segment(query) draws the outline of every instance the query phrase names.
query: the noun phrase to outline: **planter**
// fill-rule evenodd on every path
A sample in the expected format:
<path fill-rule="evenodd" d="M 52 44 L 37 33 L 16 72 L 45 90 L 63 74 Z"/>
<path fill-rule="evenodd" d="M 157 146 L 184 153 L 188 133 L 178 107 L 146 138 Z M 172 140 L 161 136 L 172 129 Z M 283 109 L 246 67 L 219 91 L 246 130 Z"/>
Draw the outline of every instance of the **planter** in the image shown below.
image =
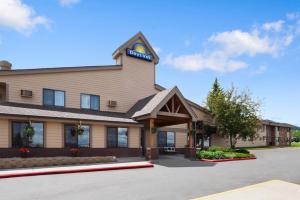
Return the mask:
<path fill-rule="evenodd" d="M 30 158 L 0 158 L 0 169 L 5 169 L 22 168 L 43 167 L 48 166 L 52 166 L 73 165 L 85 164 L 98 163 L 102 163 L 115 162 L 116 158 L 113 156 L 96 156 L 94 157 L 52 157 Z"/>
<path fill-rule="evenodd" d="M 253 160 L 257 158 L 255 157 L 250 157 L 246 158 L 237 158 L 223 159 L 199 159 L 200 161 L 209 162 L 222 162 L 233 161 L 248 160 Z"/>

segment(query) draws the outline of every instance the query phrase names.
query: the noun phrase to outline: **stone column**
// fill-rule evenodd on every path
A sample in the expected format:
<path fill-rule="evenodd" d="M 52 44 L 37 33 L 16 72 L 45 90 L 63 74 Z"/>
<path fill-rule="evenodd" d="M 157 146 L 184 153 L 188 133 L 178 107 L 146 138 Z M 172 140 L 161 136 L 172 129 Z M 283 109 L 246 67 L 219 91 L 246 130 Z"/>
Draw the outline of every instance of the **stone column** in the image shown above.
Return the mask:
<path fill-rule="evenodd" d="M 146 159 L 149 160 L 153 160 L 158 159 L 158 154 L 159 156 L 157 145 L 157 130 L 154 123 L 154 119 L 150 119 L 147 125 L 148 125 L 146 129 L 147 140 L 147 144 Z"/>
<path fill-rule="evenodd" d="M 196 156 L 196 150 L 194 144 L 194 138 L 195 134 L 192 127 L 192 121 L 190 121 L 187 123 L 188 133 L 188 142 L 186 150 L 185 157 L 191 158 L 195 158 Z"/>

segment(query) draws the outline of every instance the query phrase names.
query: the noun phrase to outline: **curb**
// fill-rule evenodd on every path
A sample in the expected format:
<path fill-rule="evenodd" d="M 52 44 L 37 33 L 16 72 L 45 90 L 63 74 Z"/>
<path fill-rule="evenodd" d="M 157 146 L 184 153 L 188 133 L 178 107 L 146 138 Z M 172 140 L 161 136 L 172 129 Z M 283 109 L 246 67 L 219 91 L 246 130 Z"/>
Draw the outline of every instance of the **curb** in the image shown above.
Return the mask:
<path fill-rule="evenodd" d="M 148 164 L 141 165 L 123 166 L 109 167 L 105 167 L 81 169 L 62 170 L 44 171 L 35 172 L 21 173 L 16 173 L 6 174 L 0 175 L 0 179 L 8 178 L 21 177 L 31 176 L 48 175 L 59 174 L 78 173 L 86 172 L 105 171 L 117 170 L 134 169 L 147 168 L 154 167 L 154 165 L 150 163 Z"/>
<path fill-rule="evenodd" d="M 217 159 L 213 160 L 209 159 L 199 159 L 200 161 L 207 162 L 222 162 L 233 161 L 248 160 L 253 160 L 257 158 L 255 157 L 251 157 L 249 158 L 239 158 L 225 159 Z"/>

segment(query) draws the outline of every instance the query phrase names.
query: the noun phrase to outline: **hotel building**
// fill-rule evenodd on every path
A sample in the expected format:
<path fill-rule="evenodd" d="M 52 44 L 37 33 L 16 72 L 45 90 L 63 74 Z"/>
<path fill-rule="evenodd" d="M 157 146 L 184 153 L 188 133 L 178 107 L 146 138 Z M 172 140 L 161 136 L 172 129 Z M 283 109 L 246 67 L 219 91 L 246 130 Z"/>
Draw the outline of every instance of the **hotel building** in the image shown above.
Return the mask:
<path fill-rule="evenodd" d="M 112 56 L 116 63 L 115 65 L 68 67 L 24 69 L 13 69 L 8 61 L 0 61 L 0 157 L 13 157 L 19 155 L 18 149 L 26 145 L 30 147 L 32 156 L 66 156 L 70 154 L 69 149 L 73 147 L 81 147 L 80 156 L 110 155 L 119 156 L 144 156 L 148 159 L 157 159 L 160 153 L 173 152 L 184 153 L 188 156 L 193 156 L 195 152 L 195 145 L 203 140 L 206 145 L 216 144 L 225 145 L 226 139 L 215 136 L 215 143 L 213 138 L 196 137 L 191 131 L 196 127 L 200 133 L 203 126 L 213 126 L 213 120 L 207 110 L 185 98 L 177 87 L 166 89 L 155 83 L 155 68 L 159 61 L 159 58 L 143 34 L 139 32 L 117 49 Z M 35 130 L 32 138 L 25 137 L 24 130 L 29 125 Z M 73 134 L 77 126 L 83 129 L 83 134 Z"/>

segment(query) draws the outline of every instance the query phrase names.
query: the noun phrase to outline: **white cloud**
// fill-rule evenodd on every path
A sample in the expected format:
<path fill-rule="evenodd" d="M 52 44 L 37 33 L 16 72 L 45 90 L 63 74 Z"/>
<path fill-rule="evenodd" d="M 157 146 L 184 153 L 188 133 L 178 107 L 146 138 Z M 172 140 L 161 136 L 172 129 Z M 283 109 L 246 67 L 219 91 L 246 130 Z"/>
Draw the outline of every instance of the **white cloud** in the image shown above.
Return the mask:
<path fill-rule="evenodd" d="M 162 51 L 160 47 L 153 47 L 154 51 L 158 54 L 162 52 L 160 51 Z"/>
<path fill-rule="evenodd" d="M 288 13 L 286 16 L 287 19 L 290 20 L 294 20 L 300 18 L 300 13 L 296 12 L 294 13 Z"/>
<path fill-rule="evenodd" d="M 48 26 L 49 21 L 44 17 L 42 16 L 36 15 L 35 11 L 29 6 L 25 4 L 20 0 L 1 0 L 0 3 L 0 26 L 11 28 L 17 31 L 27 35 L 30 35 L 32 31 L 37 25 L 41 25 Z"/>
<path fill-rule="evenodd" d="M 267 69 L 268 68 L 267 65 L 263 64 L 264 65 L 260 65 L 258 69 L 256 70 L 254 74 L 259 75 L 264 73 Z"/>
<path fill-rule="evenodd" d="M 266 23 L 262 25 L 262 28 L 267 31 L 274 31 L 278 32 L 281 31 L 285 22 L 286 21 L 280 20 L 278 20 L 278 21 Z"/>
<path fill-rule="evenodd" d="M 249 66 L 249 64 L 242 60 L 246 57 L 253 58 L 258 55 L 268 55 L 274 57 L 278 57 L 284 49 L 291 44 L 296 36 L 296 24 L 288 24 L 283 20 L 278 20 L 278 21 L 266 23 L 261 26 L 256 27 L 249 31 L 235 30 L 222 32 L 211 35 L 207 40 L 207 46 L 202 51 L 191 54 L 181 55 L 176 56 L 169 54 L 163 63 L 182 70 L 187 70 L 194 71 L 207 69 L 215 71 L 226 72 L 232 72 Z M 260 71 L 264 70 L 262 66 Z"/>
<path fill-rule="evenodd" d="M 60 5 L 65 7 L 69 7 L 80 2 L 80 0 L 59 0 Z"/>

